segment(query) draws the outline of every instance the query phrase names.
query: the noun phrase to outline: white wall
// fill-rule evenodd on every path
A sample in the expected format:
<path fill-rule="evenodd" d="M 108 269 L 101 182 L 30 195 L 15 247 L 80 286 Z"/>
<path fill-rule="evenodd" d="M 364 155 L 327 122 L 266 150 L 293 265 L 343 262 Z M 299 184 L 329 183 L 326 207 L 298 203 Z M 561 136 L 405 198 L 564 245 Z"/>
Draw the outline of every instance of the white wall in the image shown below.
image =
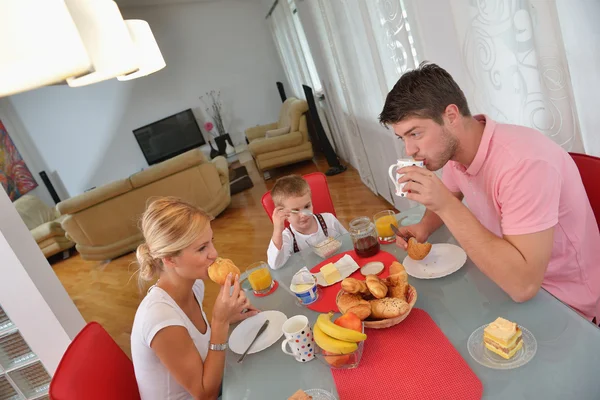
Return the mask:
<path fill-rule="evenodd" d="M 204 107 L 198 97 L 212 89 L 221 90 L 228 126 L 234 143 L 244 143 L 243 132 L 249 126 L 276 121 L 281 104 L 275 84 L 278 80 L 285 81 L 285 76 L 264 17 L 265 13 L 258 2 L 226 0 L 217 2 L 122 8 L 122 13 L 125 19 L 139 18 L 149 22 L 166 61 L 167 68 L 146 77 L 127 82 L 112 80 L 81 88 L 70 88 L 66 86 L 51 86 L 13 96 L 9 99 L 23 125 L 22 135 L 28 135 L 39 151 L 43 161 L 49 169 L 56 170 L 70 196 L 78 195 L 87 189 L 120 179 L 148 167 L 131 130 L 191 107 L 202 123 Z"/>
<path fill-rule="evenodd" d="M 596 0 L 556 0 L 558 15 L 560 23 L 573 91 L 585 152 L 592 155 L 600 157 L 600 136 L 597 129 L 600 125 L 600 114 L 598 110 L 598 95 L 600 91 L 600 23 L 600 2 Z"/>
<path fill-rule="evenodd" d="M 64 352 L 72 339 L 86 325 L 84 320 L 38 247 L 35 241 L 13 206 L 5 192 L 0 189 L 0 304 L 32 349 L 38 356 L 50 374 L 53 374 Z"/>

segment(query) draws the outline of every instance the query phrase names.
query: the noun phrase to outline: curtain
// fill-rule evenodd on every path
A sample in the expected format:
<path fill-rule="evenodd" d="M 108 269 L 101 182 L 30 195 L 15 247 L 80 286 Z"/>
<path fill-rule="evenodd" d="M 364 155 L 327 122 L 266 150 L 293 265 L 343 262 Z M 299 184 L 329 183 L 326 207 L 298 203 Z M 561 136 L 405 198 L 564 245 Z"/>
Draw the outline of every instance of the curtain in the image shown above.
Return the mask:
<path fill-rule="evenodd" d="M 299 0 L 300 19 L 309 19 L 314 30 L 309 37 L 309 44 L 317 62 L 327 101 L 332 111 L 333 135 L 338 146 L 338 152 L 358 170 L 364 183 L 401 210 L 414 206 L 413 202 L 393 195 L 394 188 L 386 170 L 397 158 L 405 156 L 402 142 L 396 139 L 392 131 L 379 126 L 377 118 L 382 109 L 385 97 L 402 74 L 426 60 L 438 63 L 452 74 L 463 89 L 474 113 L 485 113 L 498 121 L 532 127 L 542 132 L 568 151 L 582 151 L 581 138 L 555 0 Z"/>
<path fill-rule="evenodd" d="M 291 87 L 292 96 L 299 98 L 304 98 L 303 84 L 309 85 L 317 92 L 321 91 L 321 86 L 311 55 L 305 53 L 308 49 L 305 36 L 297 18 L 293 14 L 294 3 L 287 0 L 279 0 L 268 20 L 276 47 L 283 65 L 286 76 Z"/>
<path fill-rule="evenodd" d="M 453 0 L 451 4 L 464 64 L 469 80 L 469 87 L 465 88 L 470 94 L 472 112 L 485 113 L 497 121 L 526 126 L 539 130 L 567 150 L 582 150 L 580 131 L 574 103 L 569 72 L 556 7 L 555 0 Z"/>
<path fill-rule="evenodd" d="M 304 2 L 309 11 L 300 17 L 311 18 L 316 30 L 317 43 L 311 43 L 311 47 L 318 46 L 325 65 L 325 71 L 318 71 L 325 85 L 325 94 L 332 110 L 335 128 L 332 133 L 338 144 L 339 153 L 357 169 L 363 182 L 372 190 L 382 196 L 400 210 L 409 208 L 417 204 L 404 198 L 394 196 L 394 185 L 388 176 L 388 169 L 404 152 L 402 142 L 396 139 L 392 131 L 380 126 L 378 116 L 382 109 L 385 97 L 402 73 L 418 65 L 418 52 L 403 1 L 397 0 L 366 1 L 362 0 L 310 0 Z"/>

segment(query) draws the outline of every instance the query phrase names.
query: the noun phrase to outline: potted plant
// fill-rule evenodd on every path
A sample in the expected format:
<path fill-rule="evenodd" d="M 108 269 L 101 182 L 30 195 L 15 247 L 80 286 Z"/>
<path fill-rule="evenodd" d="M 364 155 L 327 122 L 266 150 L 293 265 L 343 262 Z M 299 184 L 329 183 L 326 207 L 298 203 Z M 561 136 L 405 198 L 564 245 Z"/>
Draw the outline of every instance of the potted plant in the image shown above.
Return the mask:
<path fill-rule="evenodd" d="M 210 123 L 212 129 L 207 129 L 208 122 L 205 127 L 213 136 L 218 149 L 219 155 L 225 155 L 228 151 L 228 143 L 233 151 L 233 144 L 229 135 L 224 128 L 222 108 L 222 103 L 220 97 L 220 91 L 211 90 L 204 95 L 206 96 L 200 96 L 201 101 L 206 105 L 206 111 L 213 121 L 217 131 L 217 135 L 214 135 L 212 131 L 213 124 Z"/>

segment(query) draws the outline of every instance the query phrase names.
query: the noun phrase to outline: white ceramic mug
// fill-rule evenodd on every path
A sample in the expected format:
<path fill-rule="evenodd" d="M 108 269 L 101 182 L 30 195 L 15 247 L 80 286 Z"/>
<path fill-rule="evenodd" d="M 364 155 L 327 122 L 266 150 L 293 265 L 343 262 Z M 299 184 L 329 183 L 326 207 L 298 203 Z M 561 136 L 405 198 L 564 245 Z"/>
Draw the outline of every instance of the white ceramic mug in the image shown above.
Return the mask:
<path fill-rule="evenodd" d="M 403 187 L 404 187 L 405 183 L 398 183 L 398 181 L 404 174 L 395 173 L 395 179 L 394 176 L 394 168 L 399 169 L 410 166 L 425 167 L 423 161 L 418 161 L 411 158 L 405 159 L 398 159 L 396 164 L 390 166 L 388 171 L 390 179 L 392 180 L 395 186 L 396 190 L 396 195 L 402 197 L 406 197 L 407 193 L 402 191 Z"/>
<path fill-rule="evenodd" d="M 307 362 L 315 358 L 314 351 L 315 346 L 312 329 L 311 328 L 307 317 L 303 315 L 297 315 L 290 318 L 283 324 L 282 328 L 285 338 L 282 344 L 282 351 L 286 354 L 293 356 L 298 362 Z M 292 352 L 288 352 L 287 347 L 288 343 Z"/>

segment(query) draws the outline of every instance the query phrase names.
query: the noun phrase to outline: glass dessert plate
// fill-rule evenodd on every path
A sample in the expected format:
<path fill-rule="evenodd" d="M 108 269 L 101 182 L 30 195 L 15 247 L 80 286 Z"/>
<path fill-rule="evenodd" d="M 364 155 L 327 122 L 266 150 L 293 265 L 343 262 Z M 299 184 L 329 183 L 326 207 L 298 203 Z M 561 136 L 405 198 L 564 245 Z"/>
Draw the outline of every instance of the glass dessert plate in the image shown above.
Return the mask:
<path fill-rule="evenodd" d="M 496 369 L 512 369 L 520 367 L 526 364 L 535 356 L 537 349 L 537 342 L 533 334 L 522 326 L 518 325 L 522 332 L 522 337 L 523 345 L 521 349 L 517 351 L 513 357 L 507 360 L 487 349 L 484 344 L 483 340 L 484 334 L 484 330 L 488 325 L 488 323 L 475 330 L 470 336 L 467 343 L 468 351 L 472 358 L 480 364 L 489 368 Z"/>

